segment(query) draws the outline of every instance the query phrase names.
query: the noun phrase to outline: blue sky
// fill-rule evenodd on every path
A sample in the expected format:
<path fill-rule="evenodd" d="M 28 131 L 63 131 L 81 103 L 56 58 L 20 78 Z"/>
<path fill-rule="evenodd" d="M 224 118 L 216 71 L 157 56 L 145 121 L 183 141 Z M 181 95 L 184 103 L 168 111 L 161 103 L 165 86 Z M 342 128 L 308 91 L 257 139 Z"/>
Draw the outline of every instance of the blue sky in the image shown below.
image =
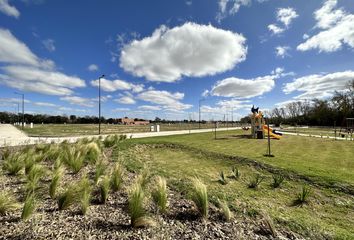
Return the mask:
<path fill-rule="evenodd" d="M 283 106 L 292 101 L 303 101 L 315 97 L 324 99 L 330 97 L 335 90 L 343 90 L 350 79 L 354 79 L 354 5 L 352 0 L 296 0 L 193 0 L 109 1 L 87 0 L 65 1 L 33 0 L 0 0 L 0 111 L 16 111 L 18 98 L 13 92 L 24 92 L 26 97 L 26 111 L 30 113 L 97 115 L 97 78 L 103 74 L 102 85 L 102 114 L 106 117 L 139 117 L 152 119 L 156 116 L 172 119 L 198 119 L 198 101 L 203 98 L 202 105 L 203 119 L 221 119 L 226 114 L 231 115 L 232 110 L 235 118 L 246 115 L 253 104 L 264 110 Z"/>

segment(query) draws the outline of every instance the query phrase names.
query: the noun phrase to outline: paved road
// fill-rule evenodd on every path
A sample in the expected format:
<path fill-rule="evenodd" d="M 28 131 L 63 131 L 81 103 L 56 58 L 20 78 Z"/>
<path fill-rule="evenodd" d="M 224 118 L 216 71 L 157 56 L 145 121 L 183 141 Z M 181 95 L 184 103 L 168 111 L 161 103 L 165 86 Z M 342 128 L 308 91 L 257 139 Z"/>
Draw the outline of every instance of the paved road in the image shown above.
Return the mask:
<path fill-rule="evenodd" d="M 9 124 L 0 124 L 0 147 L 9 146 L 15 146 L 28 145 L 42 143 L 59 143 L 65 140 L 71 142 L 75 142 L 80 139 L 85 138 L 98 137 L 98 135 L 90 135 L 70 137 L 29 137 L 21 131 Z M 153 137 L 162 136 L 177 135 L 193 133 L 197 133 L 210 132 L 214 131 L 214 129 L 199 129 L 197 130 L 186 130 L 172 131 L 156 132 L 134 133 L 129 133 L 125 134 L 129 138 L 138 138 Z M 219 131 L 232 130 L 241 129 L 240 127 L 236 127 L 232 128 L 220 128 L 216 130 Z M 108 135 L 101 135 L 102 137 L 106 137 Z"/>

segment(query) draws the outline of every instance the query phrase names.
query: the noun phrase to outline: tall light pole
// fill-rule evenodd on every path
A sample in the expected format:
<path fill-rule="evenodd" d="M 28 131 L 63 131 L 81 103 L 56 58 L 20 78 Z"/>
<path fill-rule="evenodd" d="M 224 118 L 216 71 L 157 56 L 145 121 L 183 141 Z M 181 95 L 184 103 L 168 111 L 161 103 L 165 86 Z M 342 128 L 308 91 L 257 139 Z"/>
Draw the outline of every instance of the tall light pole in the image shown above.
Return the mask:
<path fill-rule="evenodd" d="M 104 74 L 100 76 L 98 80 L 99 80 L 99 136 L 101 133 L 101 77 L 102 79 L 105 75 Z"/>
<path fill-rule="evenodd" d="M 22 97 L 22 131 L 24 128 L 24 118 L 25 120 L 24 113 L 24 93 L 13 92 L 15 93 L 13 94 L 21 95 Z"/>
<path fill-rule="evenodd" d="M 199 99 L 199 129 L 201 129 L 201 102 L 205 100 L 206 99 Z"/>

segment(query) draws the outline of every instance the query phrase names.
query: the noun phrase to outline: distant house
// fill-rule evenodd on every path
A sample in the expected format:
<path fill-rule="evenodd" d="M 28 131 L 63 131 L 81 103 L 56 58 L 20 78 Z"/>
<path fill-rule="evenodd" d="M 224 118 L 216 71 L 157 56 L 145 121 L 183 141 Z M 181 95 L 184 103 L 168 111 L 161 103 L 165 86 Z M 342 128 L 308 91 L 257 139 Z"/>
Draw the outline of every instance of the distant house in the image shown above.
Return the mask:
<path fill-rule="evenodd" d="M 146 120 L 140 119 L 134 119 L 126 117 L 122 118 L 117 119 L 118 123 L 118 124 L 127 125 L 149 125 L 150 123 L 151 122 Z"/>

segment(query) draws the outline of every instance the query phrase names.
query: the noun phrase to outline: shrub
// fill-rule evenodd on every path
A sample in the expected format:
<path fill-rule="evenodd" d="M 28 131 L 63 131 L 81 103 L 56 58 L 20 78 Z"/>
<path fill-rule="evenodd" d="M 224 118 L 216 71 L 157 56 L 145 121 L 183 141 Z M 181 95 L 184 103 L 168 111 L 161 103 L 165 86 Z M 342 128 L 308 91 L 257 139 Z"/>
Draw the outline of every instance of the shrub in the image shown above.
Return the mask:
<path fill-rule="evenodd" d="M 205 218 L 209 217 L 208 216 L 208 199 L 207 188 L 205 184 L 199 179 L 198 178 L 194 178 L 192 184 L 193 182 L 192 193 L 192 200 L 196 206 L 200 214 Z"/>
<path fill-rule="evenodd" d="M 100 190 L 101 202 L 104 203 L 107 201 L 110 188 L 110 178 L 107 176 L 105 176 L 100 183 Z"/>
<path fill-rule="evenodd" d="M 83 166 L 85 157 L 84 153 L 82 149 L 77 147 L 78 146 L 74 146 L 70 147 L 65 147 L 62 155 L 62 159 L 63 161 L 75 174 L 79 172 Z"/>
<path fill-rule="evenodd" d="M 249 188 L 254 188 L 254 189 L 258 188 L 258 187 L 263 180 L 264 180 L 264 176 L 259 175 L 261 174 L 257 174 L 253 177 L 255 178 L 252 178 L 248 185 Z"/>
<path fill-rule="evenodd" d="M 166 179 L 162 177 L 158 176 L 156 182 L 156 186 L 153 190 L 152 193 L 152 197 L 156 205 L 161 213 L 165 213 L 167 208 L 167 200 L 168 202 L 167 195 L 167 188 Z"/>
<path fill-rule="evenodd" d="M 219 175 L 219 180 L 218 178 L 219 183 L 223 184 L 221 185 L 226 185 L 227 184 L 227 180 L 226 179 L 223 171 L 221 171 Z"/>
<path fill-rule="evenodd" d="M 96 165 L 95 174 L 94 180 L 95 184 L 97 184 L 100 177 L 104 175 L 107 167 L 104 165 L 102 161 L 100 162 Z"/>
<path fill-rule="evenodd" d="M 123 181 L 123 167 L 118 163 L 117 163 L 114 168 L 111 176 L 111 180 L 110 182 L 111 188 L 113 191 L 117 191 L 121 188 Z"/>
<path fill-rule="evenodd" d="M 298 205 L 301 205 L 308 202 L 308 199 L 311 194 L 311 189 L 307 186 L 302 186 L 302 188 L 300 192 L 301 193 L 298 193 L 294 203 Z"/>
<path fill-rule="evenodd" d="M 11 152 L 9 148 L 4 148 L 1 152 L 1 157 L 0 159 L 5 161 L 11 156 Z"/>
<path fill-rule="evenodd" d="M 3 164 L 3 169 L 10 175 L 18 175 L 18 174 L 23 168 L 23 156 L 18 153 L 8 156 L 4 161 Z"/>
<path fill-rule="evenodd" d="M 273 188 L 277 188 L 280 187 L 284 180 L 284 176 L 280 174 L 275 174 L 271 177 L 273 178 L 273 182 L 272 184 Z"/>
<path fill-rule="evenodd" d="M 131 187 L 128 198 L 129 212 L 131 220 L 131 225 L 134 227 L 141 227 L 153 225 L 153 222 L 150 217 L 147 216 L 147 213 L 144 206 L 145 204 L 145 195 L 143 189 L 141 185 L 137 183 L 136 183 Z"/>
<path fill-rule="evenodd" d="M 0 193 L 0 215 L 4 215 L 4 214 L 17 209 L 19 206 L 19 205 L 15 198 L 10 192 L 2 191 Z"/>
<path fill-rule="evenodd" d="M 22 212 L 21 217 L 21 219 L 26 220 L 32 215 L 35 210 L 36 206 L 36 202 L 34 194 L 33 193 L 28 195 L 27 195 Z"/>
<path fill-rule="evenodd" d="M 241 174 L 238 168 L 234 166 L 232 168 L 232 177 L 235 179 L 239 179 L 241 175 Z"/>
<path fill-rule="evenodd" d="M 54 170 L 51 182 L 49 188 L 49 194 L 52 199 L 54 199 L 56 196 L 57 188 L 62 177 L 64 172 L 64 169 L 61 167 L 59 167 Z"/>
<path fill-rule="evenodd" d="M 222 200 L 218 199 L 218 205 L 224 219 L 228 222 L 230 221 L 233 216 L 232 212 L 231 212 L 227 202 L 224 200 Z"/>

